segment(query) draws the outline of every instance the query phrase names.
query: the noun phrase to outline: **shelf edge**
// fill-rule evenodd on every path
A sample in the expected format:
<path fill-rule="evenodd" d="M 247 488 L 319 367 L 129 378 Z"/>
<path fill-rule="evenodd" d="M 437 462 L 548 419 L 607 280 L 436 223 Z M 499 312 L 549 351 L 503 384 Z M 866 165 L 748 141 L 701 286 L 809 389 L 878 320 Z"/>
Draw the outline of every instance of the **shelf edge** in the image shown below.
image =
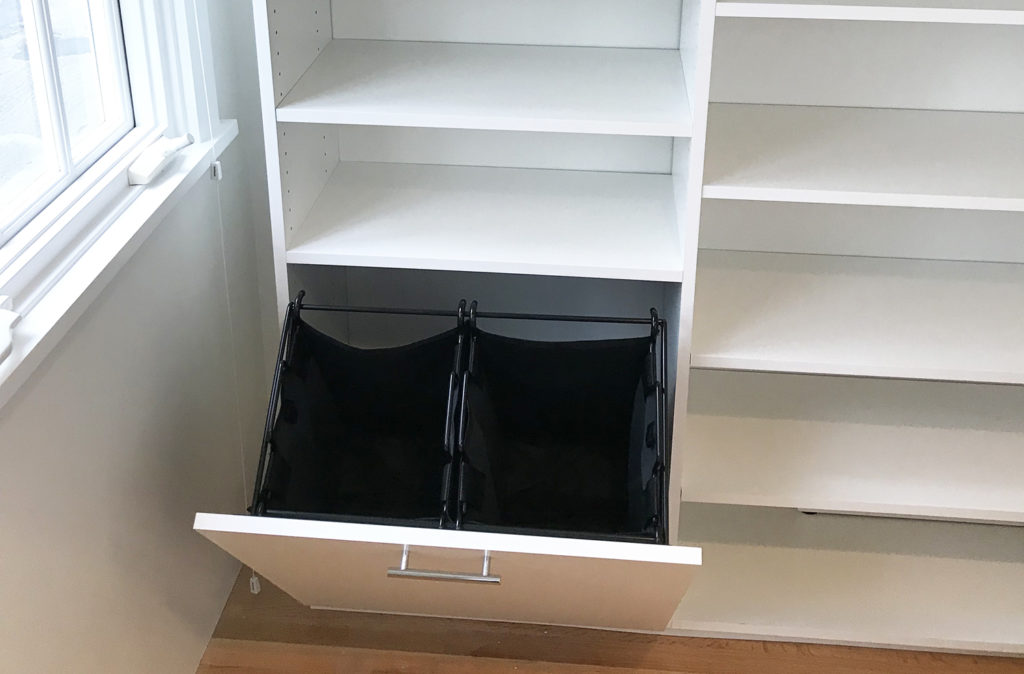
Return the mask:
<path fill-rule="evenodd" d="M 840 501 L 828 499 L 802 498 L 775 499 L 768 496 L 724 492 L 709 490 L 704 493 L 694 493 L 684 487 L 684 495 L 680 502 L 719 505 L 782 508 L 824 514 L 902 518 L 1020 526 L 1024 526 L 1024 510 L 1018 511 L 995 509 L 884 503 L 865 501 Z"/>
<path fill-rule="evenodd" d="M 720 200 L 780 202 L 819 204 L 916 208 L 927 208 L 947 210 L 1024 212 L 1024 198 L 885 193 L 793 188 L 751 187 L 714 183 L 705 185 L 702 198 Z"/>
<path fill-rule="evenodd" d="M 688 121 L 676 122 L 625 122 L 594 120 L 590 121 L 541 118 L 460 117 L 447 115 L 385 114 L 307 107 L 296 103 L 277 108 L 277 122 L 282 123 L 292 123 L 427 128 L 494 131 L 591 134 L 600 135 L 668 137 L 687 138 L 692 137 L 692 128 Z"/>
<path fill-rule="evenodd" d="M 724 18 L 744 18 L 865 21 L 891 22 L 938 23 L 968 25 L 1024 26 L 1024 11 L 955 8 L 928 8 L 810 4 L 733 2 L 718 2 L 715 15 Z"/>
<path fill-rule="evenodd" d="M 867 378 L 1005 385 L 1024 385 L 1024 372 L 1000 372 L 931 368 L 913 368 L 865 365 L 849 365 L 831 362 L 807 362 L 763 359 L 722 355 L 701 355 L 695 352 L 691 358 L 691 369 L 739 371 L 759 373 L 781 373 L 832 376 L 861 377 Z"/>
<path fill-rule="evenodd" d="M 553 265 L 524 262 L 499 262 L 483 260 L 476 261 L 468 260 L 417 259 L 398 257 L 331 254 L 297 251 L 288 251 L 285 258 L 288 264 L 303 265 L 340 266 L 408 269 L 434 271 L 476 272 L 547 276 L 682 283 L 683 273 L 681 268 L 665 268 L 643 271 L 627 268 L 614 268 L 577 265 Z"/>

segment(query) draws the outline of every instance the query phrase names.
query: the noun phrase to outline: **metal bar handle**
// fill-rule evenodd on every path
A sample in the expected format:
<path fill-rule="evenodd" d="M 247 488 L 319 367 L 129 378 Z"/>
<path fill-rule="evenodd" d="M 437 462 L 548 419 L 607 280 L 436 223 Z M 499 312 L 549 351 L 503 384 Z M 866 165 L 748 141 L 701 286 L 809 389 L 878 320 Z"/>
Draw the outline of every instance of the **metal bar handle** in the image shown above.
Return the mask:
<path fill-rule="evenodd" d="M 387 570 L 387 577 L 394 577 L 443 581 L 494 584 L 500 584 L 502 577 L 490 574 L 490 552 L 485 550 L 481 574 L 473 574 L 441 571 L 412 569 L 409 568 L 409 546 L 404 544 L 400 567 L 396 568 L 392 567 Z"/>

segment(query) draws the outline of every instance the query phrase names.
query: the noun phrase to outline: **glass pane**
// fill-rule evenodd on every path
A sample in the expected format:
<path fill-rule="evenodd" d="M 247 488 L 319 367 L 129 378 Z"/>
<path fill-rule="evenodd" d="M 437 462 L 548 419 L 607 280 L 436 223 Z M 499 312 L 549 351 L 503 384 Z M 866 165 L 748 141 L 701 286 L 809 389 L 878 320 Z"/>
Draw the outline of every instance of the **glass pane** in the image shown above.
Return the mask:
<path fill-rule="evenodd" d="M 72 163 L 76 166 L 98 151 L 104 151 L 131 127 L 123 42 L 114 0 L 48 0 L 64 108 L 67 119 Z"/>
<path fill-rule="evenodd" d="M 0 245 L 9 237 L 12 224 L 56 183 L 61 174 L 54 135 L 54 124 L 49 111 L 41 55 L 29 0 L 0 0 Z"/>

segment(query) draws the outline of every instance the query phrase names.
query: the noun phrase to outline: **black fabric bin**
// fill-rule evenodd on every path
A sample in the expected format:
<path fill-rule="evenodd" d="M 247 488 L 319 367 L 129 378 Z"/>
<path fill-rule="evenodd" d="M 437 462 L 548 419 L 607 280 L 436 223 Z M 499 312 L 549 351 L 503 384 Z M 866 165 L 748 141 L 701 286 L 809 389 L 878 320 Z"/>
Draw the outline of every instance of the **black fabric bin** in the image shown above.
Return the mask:
<path fill-rule="evenodd" d="M 652 310 L 652 320 L 513 314 L 477 314 L 475 302 L 467 315 L 463 301 L 456 312 L 358 307 L 302 306 L 302 293 L 288 306 L 251 510 L 258 515 L 665 543 L 666 486 L 665 325 Z M 374 349 L 357 348 L 319 331 L 302 318 L 305 311 L 450 316 L 457 327 L 405 346 Z M 597 341 L 543 342 L 501 336 L 477 328 L 478 316 L 505 319 L 629 324 L 650 331 L 646 337 Z"/>
<path fill-rule="evenodd" d="M 662 496 L 657 355 L 652 338 L 572 342 L 541 342 L 510 338 L 478 330 L 473 334 L 460 435 L 460 527 L 469 529 L 639 540 L 662 540 Z"/>
<path fill-rule="evenodd" d="M 302 515 L 310 517 L 356 521 L 383 521 L 440 526 L 448 489 L 445 471 L 450 462 L 450 451 L 446 446 L 446 430 L 460 330 L 454 329 L 416 343 L 394 348 L 362 349 L 349 346 L 319 331 L 296 316 L 290 328 L 289 356 L 280 374 L 280 406 L 270 437 L 270 456 L 260 504 L 263 514 Z"/>

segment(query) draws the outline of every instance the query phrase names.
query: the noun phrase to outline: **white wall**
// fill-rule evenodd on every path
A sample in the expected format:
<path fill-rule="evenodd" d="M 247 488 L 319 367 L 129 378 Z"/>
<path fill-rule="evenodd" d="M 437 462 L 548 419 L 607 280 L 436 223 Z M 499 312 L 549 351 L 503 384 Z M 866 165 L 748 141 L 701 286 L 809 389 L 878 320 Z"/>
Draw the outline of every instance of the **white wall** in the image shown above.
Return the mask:
<path fill-rule="evenodd" d="M 258 234 L 267 227 L 249 1 L 216 0 L 211 10 L 221 83 L 222 114 L 240 117 L 241 136 L 222 158 L 226 176 L 221 184 L 204 178 L 151 236 L 15 397 L 0 412 L 0 672 L 194 672 L 238 568 L 236 563 L 190 530 L 196 510 L 241 512 L 248 497 L 250 477 L 243 482 L 241 452 L 256 452 L 265 396 L 265 371 L 259 295 Z"/>

